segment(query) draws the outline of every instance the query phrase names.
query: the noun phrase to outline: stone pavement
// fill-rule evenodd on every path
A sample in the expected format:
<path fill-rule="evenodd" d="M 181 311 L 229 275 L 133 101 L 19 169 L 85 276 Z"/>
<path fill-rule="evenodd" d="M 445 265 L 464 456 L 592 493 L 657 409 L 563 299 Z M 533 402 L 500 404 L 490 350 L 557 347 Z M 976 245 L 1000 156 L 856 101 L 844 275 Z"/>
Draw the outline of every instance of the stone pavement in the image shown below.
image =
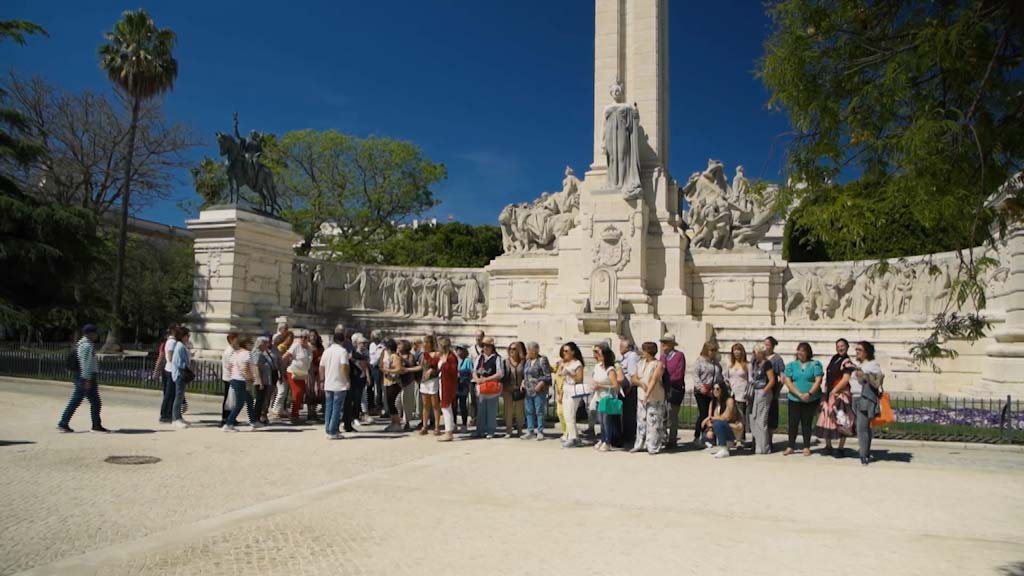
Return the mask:
<path fill-rule="evenodd" d="M 1018 450 L 970 450 L 947 446 L 909 447 L 880 441 L 881 461 L 863 469 L 856 460 L 777 455 L 716 460 L 696 450 L 656 456 L 560 449 L 556 443 L 500 439 L 439 444 L 431 437 L 383 435 L 378 426 L 340 441 L 327 441 L 320 428 L 276 425 L 264 431 L 229 434 L 205 426 L 178 431 L 156 423 L 159 400 L 156 393 L 104 387 L 104 425 L 121 433 L 60 435 L 53 429 L 70 388 L 66 385 L 0 377 L 0 574 L 193 575 L 246 574 L 562 574 L 857 574 L 1024 574 L 1024 455 Z M 192 419 L 216 420 L 219 403 L 190 395 Z M 152 455 L 163 460 L 153 465 L 121 466 L 103 463 L 109 455 Z M 88 430 L 87 406 L 82 406 L 71 427 Z"/>

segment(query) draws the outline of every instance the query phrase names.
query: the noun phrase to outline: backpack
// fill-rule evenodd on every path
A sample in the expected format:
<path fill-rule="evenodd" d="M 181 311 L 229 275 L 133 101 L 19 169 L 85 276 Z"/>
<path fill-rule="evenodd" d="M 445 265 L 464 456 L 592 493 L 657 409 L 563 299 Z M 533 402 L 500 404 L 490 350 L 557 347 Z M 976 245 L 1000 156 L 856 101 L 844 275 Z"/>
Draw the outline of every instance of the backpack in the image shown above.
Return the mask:
<path fill-rule="evenodd" d="M 78 355 L 77 347 L 73 347 L 65 353 L 65 366 L 66 370 L 76 376 L 79 375 L 81 370 Z"/>

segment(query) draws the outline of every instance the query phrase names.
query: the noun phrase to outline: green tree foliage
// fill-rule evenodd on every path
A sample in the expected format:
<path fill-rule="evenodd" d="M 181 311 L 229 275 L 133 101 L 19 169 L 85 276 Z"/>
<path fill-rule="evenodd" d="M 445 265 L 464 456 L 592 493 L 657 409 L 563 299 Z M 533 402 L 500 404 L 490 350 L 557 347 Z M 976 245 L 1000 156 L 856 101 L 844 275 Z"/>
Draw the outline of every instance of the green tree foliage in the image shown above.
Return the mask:
<path fill-rule="evenodd" d="M 125 327 L 124 336 L 133 338 L 137 342 L 148 342 L 158 339 L 169 325 L 183 322 L 192 305 L 192 297 L 194 262 L 191 240 L 177 239 L 169 241 L 130 237 L 127 251 L 126 272 L 131 281 L 126 286 L 124 298 Z M 100 279 L 109 283 L 113 278 Z"/>
<path fill-rule="evenodd" d="M 19 183 L 21 174 L 34 162 L 45 157 L 47 150 L 29 138 L 29 123 L 26 117 L 12 106 L 7 92 L 0 89 L 0 270 L 0 325 L 5 331 L 26 333 L 30 328 L 44 330 L 51 326 L 73 324 L 80 306 L 88 297 L 87 283 L 83 282 L 97 258 L 97 230 L 95 218 L 85 210 L 51 205 L 28 195 Z M 0 22 L 0 40 L 8 39 L 24 45 L 26 34 L 45 33 L 36 24 L 19 21 Z"/>
<path fill-rule="evenodd" d="M 779 197 L 779 206 L 797 206 L 791 217 L 796 241 L 816 243 L 832 259 L 888 258 L 947 250 L 960 250 L 960 266 L 951 307 L 982 310 L 985 292 L 979 281 L 991 260 L 975 260 L 969 248 L 994 241 L 1008 223 L 1019 221 L 1019 189 L 1003 202 L 989 202 L 1021 167 L 1024 151 L 1024 76 L 1020 70 L 1024 51 L 1024 3 L 1008 0 L 887 0 L 868 3 L 861 0 L 776 0 L 767 5 L 774 25 L 759 72 L 772 94 L 769 106 L 786 111 L 793 126 L 785 166 L 791 181 L 804 183 L 807 187 L 789 187 Z M 960 315 L 951 310 L 936 321 L 935 343 L 945 337 L 980 338 L 986 323 L 974 313 Z M 928 354 L 916 349 L 919 358 L 950 353 L 933 346 Z"/>
<path fill-rule="evenodd" d="M 199 209 L 218 204 L 227 198 L 228 178 L 223 163 L 212 158 L 206 157 L 190 170 L 193 182 L 193 187 L 201 199 Z"/>
<path fill-rule="evenodd" d="M 410 221 L 437 204 L 432 187 L 447 178 L 446 166 L 428 160 L 416 145 L 409 142 L 376 137 L 359 138 L 332 131 L 301 130 L 287 133 L 282 138 L 265 141 L 263 158 L 274 171 L 284 217 L 303 238 L 302 253 L 308 253 L 318 241 L 317 249 L 337 258 L 352 261 L 366 261 L 379 251 L 375 247 L 396 233 L 397 226 Z M 327 235 L 320 234 L 323 224 L 331 224 L 338 233 Z"/>
<path fill-rule="evenodd" d="M 445 267 L 464 267 L 481 268 L 502 253 L 501 233 L 497 226 L 490 225 L 474 226 L 462 223 L 447 223 L 434 226 L 407 227 L 402 229 L 380 245 L 380 263 L 389 265 Z"/>
<path fill-rule="evenodd" d="M 100 67 L 106 72 L 111 82 L 124 93 L 131 110 L 131 117 L 126 144 L 127 152 L 125 160 L 120 224 L 112 312 L 112 325 L 103 348 L 105 352 L 119 351 L 119 333 L 123 319 L 122 308 L 126 263 L 127 231 L 133 171 L 135 143 L 141 108 L 144 102 L 171 90 L 178 74 L 178 64 L 172 53 L 176 38 L 175 33 L 167 28 L 160 29 L 146 12 L 142 9 L 135 11 L 126 11 L 111 31 L 105 35 L 107 43 L 99 47 Z"/>

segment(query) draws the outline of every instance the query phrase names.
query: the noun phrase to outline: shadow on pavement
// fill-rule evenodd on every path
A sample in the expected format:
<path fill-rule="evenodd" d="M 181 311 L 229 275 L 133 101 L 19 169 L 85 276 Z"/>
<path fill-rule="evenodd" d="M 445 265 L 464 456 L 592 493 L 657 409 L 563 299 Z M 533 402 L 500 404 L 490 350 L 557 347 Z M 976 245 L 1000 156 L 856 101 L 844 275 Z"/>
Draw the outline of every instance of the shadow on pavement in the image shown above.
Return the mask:
<path fill-rule="evenodd" d="M 892 462 L 910 463 L 913 458 L 913 454 L 906 452 L 893 452 L 889 450 L 872 450 L 872 459 L 876 461 L 883 462 L 887 461 Z M 1024 572 L 1020 573 L 1024 576 Z"/>
<path fill-rule="evenodd" d="M 7 440 L 0 440 L 0 447 L 8 446 L 34 444 L 37 442 L 31 441 Z"/>
<path fill-rule="evenodd" d="M 171 430 L 138 429 L 126 428 L 121 428 L 114 431 L 115 433 L 122 434 L 132 435 L 143 434 L 149 434 L 161 432 L 171 432 Z"/>
<path fill-rule="evenodd" d="M 998 573 L 1003 576 L 1024 576 L 1024 562 L 1015 562 L 998 568 Z"/>
<path fill-rule="evenodd" d="M 297 433 L 305 431 L 305 430 L 297 428 L 271 427 L 267 427 L 261 429 L 256 432 L 261 433 Z"/>

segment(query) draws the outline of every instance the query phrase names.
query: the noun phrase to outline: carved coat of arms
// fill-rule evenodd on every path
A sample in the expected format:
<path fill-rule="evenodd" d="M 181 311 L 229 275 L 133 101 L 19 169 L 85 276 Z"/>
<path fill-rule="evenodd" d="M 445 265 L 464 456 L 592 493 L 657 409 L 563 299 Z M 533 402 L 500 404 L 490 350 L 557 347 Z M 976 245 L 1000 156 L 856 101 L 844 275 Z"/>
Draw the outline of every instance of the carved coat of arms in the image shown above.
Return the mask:
<path fill-rule="evenodd" d="M 594 261 L 596 265 L 613 269 L 620 272 L 628 264 L 630 255 L 631 248 L 628 243 L 622 241 L 623 233 L 613 225 L 609 224 L 600 232 L 600 241 L 594 253 Z"/>

